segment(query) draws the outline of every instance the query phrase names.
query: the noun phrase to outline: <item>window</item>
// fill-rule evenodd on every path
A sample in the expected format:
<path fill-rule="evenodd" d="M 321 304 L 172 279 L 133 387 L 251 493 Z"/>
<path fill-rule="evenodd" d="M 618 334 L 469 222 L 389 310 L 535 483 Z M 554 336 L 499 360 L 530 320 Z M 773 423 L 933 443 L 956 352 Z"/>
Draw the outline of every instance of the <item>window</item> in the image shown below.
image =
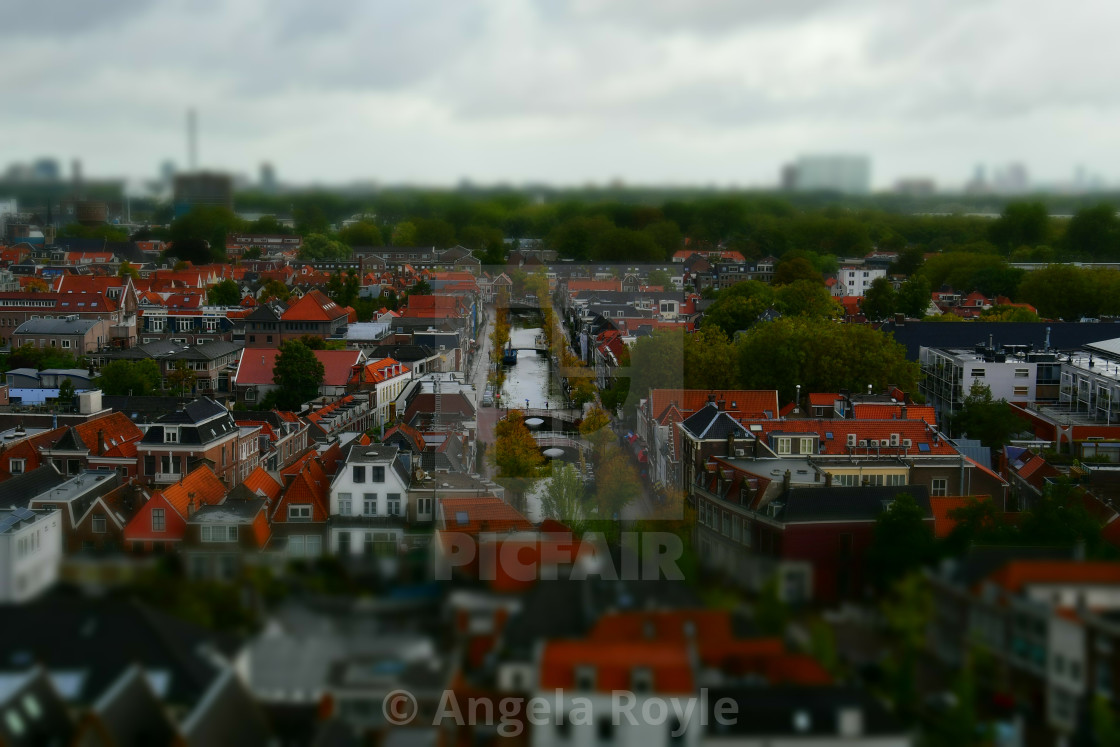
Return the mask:
<path fill-rule="evenodd" d="M 213 526 L 205 525 L 201 527 L 201 542 L 237 542 L 237 525 L 215 525 Z"/>
<path fill-rule="evenodd" d="M 385 468 L 382 466 L 374 466 L 372 469 L 372 481 L 378 483 L 383 483 L 385 480 Z"/>
<path fill-rule="evenodd" d="M 1025 386 L 1017 386 L 1013 388 L 1013 396 L 1020 396 L 1024 397 L 1029 396 L 1029 387 Z"/>
<path fill-rule="evenodd" d="M 312 508 L 310 504 L 303 504 L 299 505 L 293 504 L 288 505 L 288 520 L 310 520 L 312 516 Z"/>
<path fill-rule="evenodd" d="M 971 369 L 971 376 L 974 378 L 980 378 L 985 377 L 986 373 L 985 369 L 979 368 Z"/>
<path fill-rule="evenodd" d="M 368 493 L 363 495 L 363 514 L 366 516 L 377 516 L 377 495 L 375 494 Z"/>
<path fill-rule="evenodd" d="M 943 478 L 937 478 L 932 480 L 931 485 L 931 495 L 936 496 L 948 496 L 947 485 L 947 479 Z"/>
<path fill-rule="evenodd" d="M 61 347 L 64 349 L 70 349 L 71 347 L 71 341 L 68 339 L 62 339 L 61 342 Z"/>
<path fill-rule="evenodd" d="M 789 455 L 791 452 L 791 438 L 786 437 L 776 438 L 776 450 L 779 455 Z"/>
<path fill-rule="evenodd" d="M 353 466 L 352 471 L 352 479 L 354 483 L 365 483 L 365 466 Z"/>
<path fill-rule="evenodd" d="M 1014 374 L 1015 378 L 1029 378 L 1029 369 L 1025 368 L 1016 368 Z"/>
<path fill-rule="evenodd" d="M 886 475 L 886 484 L 889 486 L 901 486 L 906 484 L 906 475 L 900 474 Z"/>
<path fill-rule="evenodd" d="M 352 514 L 352 498 L 350 493 L 339 493 L 339 515 L 348 516 Z"/>
<path fill-rule="evenodd" d="M 92 520 L 92 531 L 95 533 L 106 533 L 106 516 L 94 516 Z"/>
<path fill-rule="evenodd" d="M 177 438 L 178 434 L 177 431 L 171 429 L 167 429 L 164 434 L 166 443 L 177 443 Z"/>
<path fill-rule="evenodd" d="M 350 532 L 344 531 L 339 533 L 338 538 L 338 551 L 340 555 L 349 555 L 351 551 L 350 539 L 351 541 Z"/>
<path fill-rule="evenodd" d="M 12 475 L 21 474 L 25 471 L 26 459 L 13 459 L 15 458 L 9 460 L 9 470 Z"/>
<path fill-rule="evenodd" d="M 387 496 L 387 504 L 388 502 L 387 510 L 389 515 L 393 516 L 397 516 L 401 515 L 401 497 L 399 493 L 389 493 Z"/>
<path fill-rule="evenodd" d="M 165 509 L 161 508 L 153 508 L 151 514 L 151 528 L 153 532 L 162 532 L 166 531 L 165 516 Z"/>
<path fill-rule="evenodd" d="M 810 438 L 800 438 L 800 454 L 813 454 L 813 443 L 814 439 Z"/>

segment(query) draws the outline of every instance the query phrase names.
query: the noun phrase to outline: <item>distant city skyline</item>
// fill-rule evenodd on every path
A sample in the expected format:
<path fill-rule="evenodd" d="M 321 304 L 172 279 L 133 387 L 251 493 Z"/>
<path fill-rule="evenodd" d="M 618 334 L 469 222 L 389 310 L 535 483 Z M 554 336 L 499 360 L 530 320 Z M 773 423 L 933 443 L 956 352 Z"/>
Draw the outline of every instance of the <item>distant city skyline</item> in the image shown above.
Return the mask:
<path fill-rule="evenodd" d="M 800 0 L 783 4 L 721 0 L 613 0 L 369 3 L 347 0 L 319 3 L 209 0 L 204 14 L 186 3 L 125 0 L 89 7 L 73 0 L 48 5 L 18 0 L 0 9 L 0 35 L 9 61 L 0 72 L 7 105 L 0 163 L 29 162 L 46 153 L 66 164 L 78 157 L 88 174 L 152 180 L 165 160 L 187 165 L 186 111 L 198 111 L 198 166 L 257 178 L 261 163 L 272 163 L 278 182 L 290 184 L 375 182 L 450 186 L 460 182 L 575 185 L 607 183 L 776 187 L 781 166 L 804 153 L 856 153 L 871 158 L 873 190 L 887 190 L 900 180 L 932 179 L 942 189 L 962 188 L 977 164 L 1024 163 L 1034 184 L 1073 182 L 1078 168 L 1120 182 L 1112 123 L 1120 98 L 1102 71 L 1115 67 L 1120 51 L 1110 38 L 1120 7 L 1098 1 L 1066 6 L 996 0 L 964 6 L 878 0 Z"/>

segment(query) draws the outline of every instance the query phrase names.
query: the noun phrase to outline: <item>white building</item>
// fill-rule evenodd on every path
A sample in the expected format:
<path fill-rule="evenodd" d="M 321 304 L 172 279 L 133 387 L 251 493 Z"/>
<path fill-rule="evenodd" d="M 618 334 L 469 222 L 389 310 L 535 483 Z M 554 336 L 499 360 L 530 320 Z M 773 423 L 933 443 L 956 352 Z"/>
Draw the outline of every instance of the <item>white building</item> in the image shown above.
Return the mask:
<path fill-rule="evenodd" d="M 374 445 L 366 446 L 354 444 L 332 482 L 330 491 L 329 552 L 342 556 L 395 555 L 402 544 L 407 513 L 407 495 L 410 483 L 409 469 L 397 446 Z"/>
<path fill-rule="evenodd" d="M 920 392 L 943 414 L 958 411 L 975 384 L 989 386 L 993 399 L 1003 399 L 1009 402 L 1031 402 L 1055 400 L 1058 396 L 1058 383 L 1063 370 L 1054 353 L 1027 351 L 1024 346 L 1004 348 L 998 351 L 993 348 L 979 346 L 973 349 L 921 347 L 919 353 L 921 372 Z"/>
<path fill-rule="evenodd" d="M 63 552 L 61 514 L 57 509 L 43 510 L 33 510 L 21 507 L 0 509 L 0 602 L 5 603 L 11 602 L 20 603 L 31 599 L 50 587 L 57 581 Z"/>
<path fill-rule="evenodd" d="M 837 271 L 837 281 L 832 290 L 832 294 L 837 297 L 846 296 L 863 297 L 877 278 L 885 278 L 887 274 L 885 269 L 856 265 L 844 265 Z"/>
<path fill-rule="evenodd" d="M 374 410 L 374 423 L 380 427 L 397 418 L 396 402 L 413 375 L 410 367 L 392 358 L 384 358 L 366 364 L 362 370 L 360 387 L 364 390 L 373 392 L 372 406 Z"/>

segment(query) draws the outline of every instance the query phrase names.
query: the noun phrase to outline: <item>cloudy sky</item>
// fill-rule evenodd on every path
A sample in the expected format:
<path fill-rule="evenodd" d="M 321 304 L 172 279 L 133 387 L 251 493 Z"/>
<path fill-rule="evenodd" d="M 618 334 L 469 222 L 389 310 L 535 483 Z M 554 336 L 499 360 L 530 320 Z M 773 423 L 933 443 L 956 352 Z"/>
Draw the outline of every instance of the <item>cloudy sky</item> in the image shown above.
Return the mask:
<path fill-rule="evenodd" d="M 163 159 L 186 162 L 185 113 L 190 105 L 199 111 L 200 164 L 255 175 L 261 161 L 272 161 L 282 182 L 406 181 L 434 184 L 542 181 L 563 184 L 608 181 L 755 186 L 775 184 L 780 165 L 802 153 L 866 153 L 872 156 L 875 186 L 886 187 L 902 176 L 930 176 L 946 187 L 964 183 L 976 165 L 1023 161 L 1037 180 L 1069 180 L 1078 164 L 1111 180 L 1120 177 L 1116 129 L 1120 89 L 1113 79 L 1120 59 L 1120 4 L 1105 2 L 1042 3 L 1031 0 L 976 0 L 934 3 L 905 0 L 476 0 L 0 0 L 0 90 L 4 95 L 0 166 L 42 155 L 82 159 L 86 175 L 154 176 Z"/>

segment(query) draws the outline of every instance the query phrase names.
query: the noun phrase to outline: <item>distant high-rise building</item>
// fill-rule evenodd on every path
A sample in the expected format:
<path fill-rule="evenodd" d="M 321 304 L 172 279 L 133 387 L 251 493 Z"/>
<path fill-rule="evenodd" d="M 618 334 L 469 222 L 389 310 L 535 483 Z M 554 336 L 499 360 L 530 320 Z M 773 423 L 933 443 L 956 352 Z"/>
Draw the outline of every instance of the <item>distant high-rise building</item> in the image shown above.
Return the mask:
<path fill-rule="evenodd" d="M 1027 192 L 1030 185 L 1026 167 L 1022 163 L 1014 162 L 1001 169 L 997 169 L 994 175 L 993 182 L 994 189 L 997 193 L 1012 194 Z"/>
<path fill-rule="evenodd" d="M 274 168 L 271 163 L 266 162 L 261 164 L 259 185 L 261 190 L 265 192 L 275 192 L 277 187 L 276 177 Z"/>
<path fill-rule="evenodd" d="M 798 191 L 833 191 L 845 194 L 866 194 L 870 192 L 870 160 L 867 156 L 849 155 L 813 155 L 799 157 L 795 163 L 785 168 L 782 175 L 783 186 Z"/>
<path fill-rule="evenodd" d="M 46 181 L 58 181 L 61 177 L 61 170 L 58 160 L 51 158 L 39 158 L 33 163 L 31 168 L 33 178 L 37 180 Z"/>
<path fill-rule="evenodd" d="M 174 177 L 176 173 L 176 165 L 172 160 L 168 159 L 161 163 L 159 171 L 159 178 L 161 182 L 169 186 L 173 183 Z"/>
<path fill-rule="evenodd" d="M 920 178 L 905 178 L 897 181 L 894 188 L 894 192 L 898 194 L 917 197 L 932 196 L 936 191 L 936 186 L 934 180 L 927 178 L 918 177 Z"/>
<path fill-rule="evenodd" d="M 196 206 L 217 206 L 232 210 L 233 205 L 232 194 L 232 178 L 227 174 L 208 172 L 196 172 L 198 173 L 179 174 L 174 177 L 174 207 L 176 215 L 183 215 Z"/>

